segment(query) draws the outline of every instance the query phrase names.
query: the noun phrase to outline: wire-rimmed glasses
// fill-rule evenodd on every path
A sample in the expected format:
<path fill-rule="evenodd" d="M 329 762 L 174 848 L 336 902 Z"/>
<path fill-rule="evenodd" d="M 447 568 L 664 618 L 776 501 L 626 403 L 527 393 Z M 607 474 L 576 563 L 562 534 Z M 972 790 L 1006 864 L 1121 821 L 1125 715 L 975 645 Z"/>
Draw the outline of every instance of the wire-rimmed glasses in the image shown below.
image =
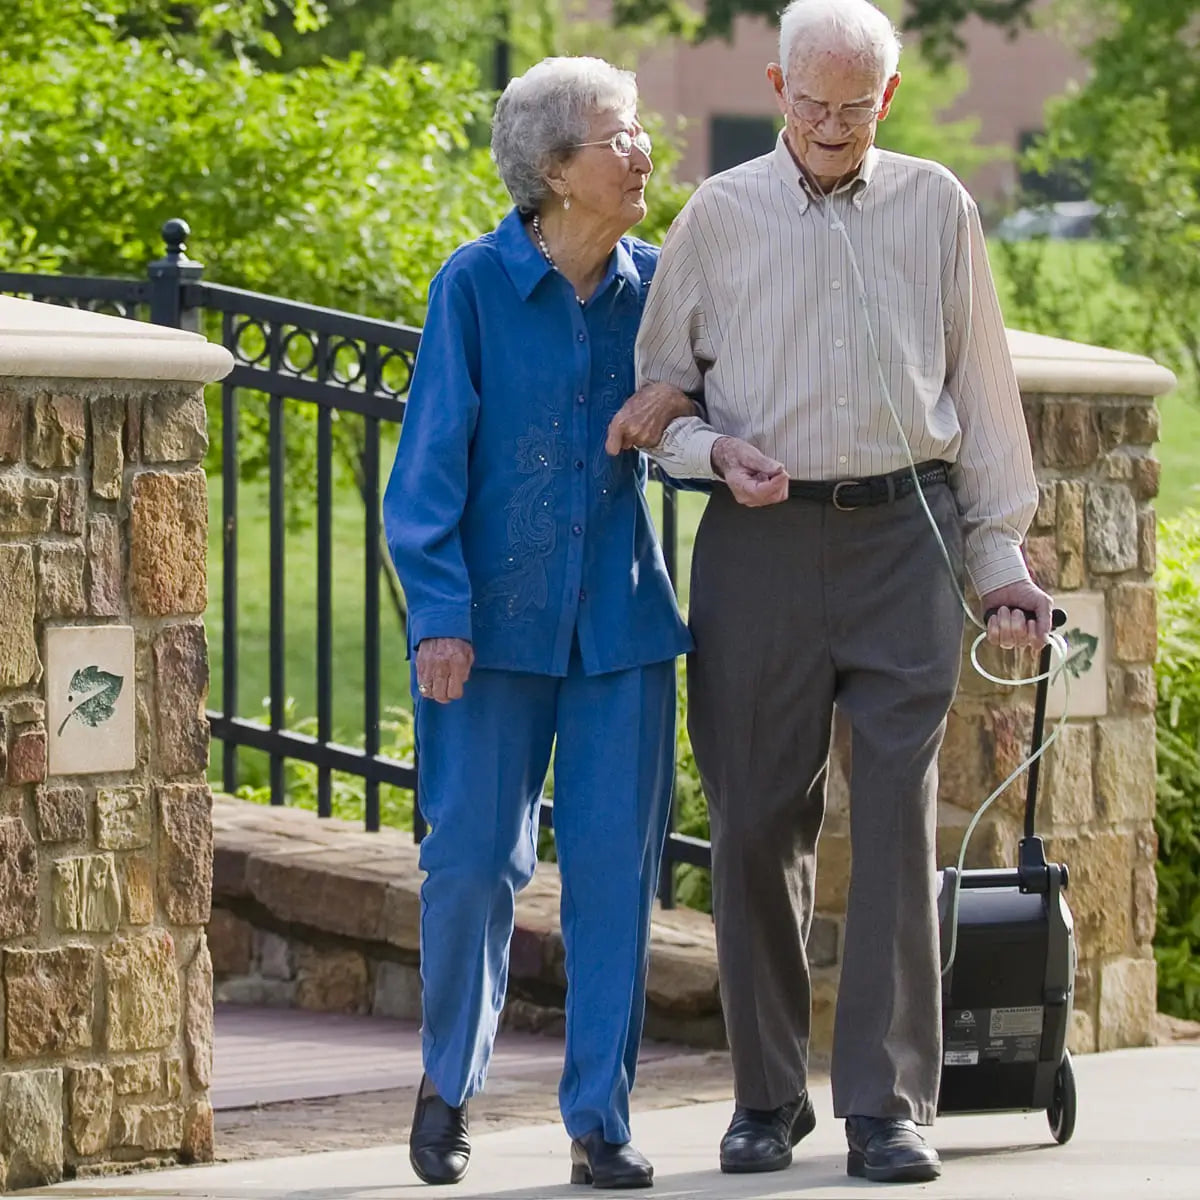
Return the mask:
<path fill-rule="evenodd" d="M 860 128 L 874 119 L 879 113 L 879 103 L 848 105 L 833 109 L 828 103 L 803 97 L 794 99 L 786 95 L 786 101 L 790 109 L 797 119 L 812 127 L 817 127 L 828 118 L 833 118 L 849 129 Z"/>
<path fill-rule="evenodd" d="M 652 141 L 649 134 L 644 131 L 639 131 L 635 136 L 624 130 L 617 132 L 610 137 L 602 140 L 573 144 L 571 148 L 578 148 L 607 145 L 620 157 L 629 157 L 635 147 L 648 158 L 652 152 Z"/>

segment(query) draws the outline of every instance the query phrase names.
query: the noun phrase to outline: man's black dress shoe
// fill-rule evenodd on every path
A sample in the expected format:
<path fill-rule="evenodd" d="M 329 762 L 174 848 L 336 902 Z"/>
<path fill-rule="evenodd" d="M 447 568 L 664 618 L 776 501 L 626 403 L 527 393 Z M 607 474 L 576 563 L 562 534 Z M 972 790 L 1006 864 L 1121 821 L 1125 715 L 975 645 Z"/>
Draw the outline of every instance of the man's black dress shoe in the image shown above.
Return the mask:
<path fill-rule="evenodd" d="M 469 1137 L 467 1103 L 457 1108 L 449 1105 L 434 1092 L 425 1093 L 426 1083 L 424 1077 L 418 1093 L 409 1145 L 409 1158 L 413 1169 L 420 1179 L 427 1184 L 451 1184 L 459 1182 L 467 1172 L 471 1150 Z"/>
<path fill-rule="evenodd" d="M 720 1167 L 724 1173 L 752 1173 L 782 1170 L 791 1164 L 793 1147 L 815 1128 L 815 1112 L 806 1091 L 793 1101 L 771 1110 L 758 1110 L 738 1106 L 720 1145 Z"/>
<path fill-rule="evenodd" d="M 648 1187 L 653 1185 L 653 1165 L 630 1144 L 616 1144 L 605 1141 L 601 1130 L 596 1130 L 572 1142 L 570 1183 L 574 1184 L 593 1185 L 598 1188 L 618 1189 Z"/>
<path fill-rule="evenodd" d="M 849 1116 L 845 1123 L 848 1148 L 847 1175 L 879 1182 L 927 1182 L 940 1177 L 941 1165 L 937 1151 L 930 1147 L 910 1120 Z"/>

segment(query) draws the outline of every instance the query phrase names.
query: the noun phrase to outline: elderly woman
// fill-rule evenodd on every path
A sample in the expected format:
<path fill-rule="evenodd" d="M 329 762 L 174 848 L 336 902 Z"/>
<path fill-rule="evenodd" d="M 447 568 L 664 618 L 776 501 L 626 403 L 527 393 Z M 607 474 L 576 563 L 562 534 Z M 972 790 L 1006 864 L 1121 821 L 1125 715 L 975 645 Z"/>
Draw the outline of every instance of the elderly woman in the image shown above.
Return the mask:
<path fill-rule="evenodd" d="M 505 992 L 515 896 L 534 872 L 539 799 L 553 749 L 555 776 L 554 826 L 562 885 L 561 918 L 568 982 L 566 1048 L 559 1102 L 571 1145 L 571 1181 L 605 1187 L 649 1186 L 653 1167 L 630 1144 L 628 1101 L 642 1033 L 649 922 L 668 810 L 674 747 L 674 658 L 689 649 L 644 497 L 645 465 L 636 452 L 606 453 L 610 422 L 634 388 L 633 346 L 657 251 L 625 233 L 645 215 L 651 144 L 637 120 L 635 78 L 595 58 L 548 58 L 508 85 L 495 112 L 492 153 L 515 207 L 495 230 L 456 251 L 434 280 L 398 452 L 384 503 L 389 546 L 408 598 L 422 807 L 432 827 L 421 848 L 424 1068 L 410 1143 L 411 1165 L 426 1183 L 456 1182 L 469 1165 L 467 1102 L 483 1086 Z M 652 441 L 684 410 L 681 394 L 665 389 L 642 400 L 638 438 Z"/>

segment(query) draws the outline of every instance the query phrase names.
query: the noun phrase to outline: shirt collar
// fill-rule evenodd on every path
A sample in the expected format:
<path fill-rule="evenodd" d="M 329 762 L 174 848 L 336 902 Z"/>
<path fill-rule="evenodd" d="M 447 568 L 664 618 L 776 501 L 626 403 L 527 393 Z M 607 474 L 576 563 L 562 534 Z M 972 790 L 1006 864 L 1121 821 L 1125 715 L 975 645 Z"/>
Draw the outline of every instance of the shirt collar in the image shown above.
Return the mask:
<path fill-rule="evenodd" d="M 625 240 L 623 237 L 618 242 L 605 277 L 597 291 L 597 295 L 606 288 L 614 275 L 620 279 L 637 294 L 642 287 L 642 279 Z"/>
<path fill-rule="evenodd" d="M 522 300 L 527 300 L 537 285 L 551 269 L 544 257 L 529 237 L 519 210 L 514 207 L 496 229 L 496 245 L 503 265 Z"/>
<path fill-rule="evenodd" d="M 778 136 L 773 158 L 774 167 L 782 180 L 801 202 L 801 210 L 805 211 L 814 195 L 793 154 L 782 131 Z M 862 207 L 864 193 L 869 184 L 878 164 L 879 150 L 872 144 L 855 175 L 839 186 L 833 194 L 848 193 L 856 207 Z"/>
<path fill-rule="evenodd" d="M 496 244 L 504 267 L 522 300 L 528 300 L 539 283 L 552 269 L 543 255 L 530 238 L 519 210 L 514 208 L 501 222 L 496 231 Z M 621 239 L 610 257 L 606 272 L 594 295 L 599 296 L 609 287 L 615 277 L 637 291 L 641 289 L 641 277 L 625 240 Z"/>

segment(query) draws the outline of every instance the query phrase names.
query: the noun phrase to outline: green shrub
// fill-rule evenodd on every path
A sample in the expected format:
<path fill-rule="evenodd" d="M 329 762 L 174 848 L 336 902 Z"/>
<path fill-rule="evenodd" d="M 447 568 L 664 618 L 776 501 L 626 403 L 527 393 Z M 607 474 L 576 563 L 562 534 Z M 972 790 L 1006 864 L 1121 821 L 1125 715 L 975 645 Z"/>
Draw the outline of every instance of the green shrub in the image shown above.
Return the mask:
<path fill-rule="evenodd" d="M 1200 511 L 1190 510 L 1177 519 L 1159 523 L 1159 563 L 1156 578 L 1159 605 L 1157 678 L 1158 682 L 1157 739 L 1158 768 L 1156 825 L 1159 839 L 1157 928 L 1155 950 L 1158 967 L 1159 1008 L 1184 1018 L 1200 1018 Z"/>
<path fill-rule="evenodd" d="M 411 764 L 414 757 L 414 735 L 412 714 L 408 709 L 388 707 L 380 723 L 382 756 Z M 332 815 L 337 818 L 362 823 L 365 815 L 365 780 L 356 776 L 333 771 L 331 781 Z M 290 759 L 285 762 L 285 787 L 288 805 L 316 812 L 318 805 L 318 767 L 300 760 Z M 238 798 L 262 804 L 270 804 L 269 760 L 265 754 L 243 750 L 239 757 L 240 776 L 243 781 L 235 793 Z M 413 796 L 411 791 L 384 784 L 379 787 L 382 826 L 411 830 L 413 825 Z M 317 735 L 317 720 L 313 717 L 296 719 L 294 702 L 289 700 L 285 708 L 285 725 L 289 730 L 312 736 Z M 258 719 L 265 725 L 269 721 L 265 711 Z M 362 749 L 361 735 L 356 744 Z"/>

